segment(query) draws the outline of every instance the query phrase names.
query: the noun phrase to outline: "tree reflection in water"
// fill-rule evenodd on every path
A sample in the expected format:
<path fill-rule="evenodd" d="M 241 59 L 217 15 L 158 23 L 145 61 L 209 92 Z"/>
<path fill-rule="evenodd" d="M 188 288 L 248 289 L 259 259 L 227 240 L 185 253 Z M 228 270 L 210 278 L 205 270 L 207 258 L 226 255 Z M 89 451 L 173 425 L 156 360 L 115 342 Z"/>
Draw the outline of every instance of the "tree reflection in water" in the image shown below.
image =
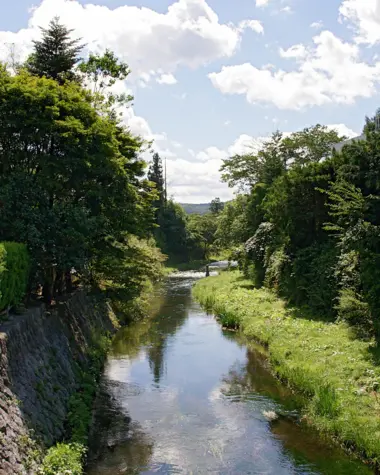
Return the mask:
<path fill-rule="evenodd" d="M 138 474 L 147 467 L 153 452 L 153 440 L 145 434 L 137 422 L 131 420 L 127 412 L 119 402 L 118 394 L 124 394 L 133 390 L 130 384 L 107 379 L 105 375 L 100 386 L 95 405 L 93 427 L 90 439 L 90 455 L 87 474 L 96 475 Z M 143 321 L 134 324 L 119 331 L 113 342 L 111 354 L 111 358 L 123 358 L 128 357 L 129 361 L 137 359 L 143 350 L 148 359 L 154 383 L 158 386 L 164 373 L 165 354 L 169 339 L 176 333 L 186 320 L 191 299 L 191 292 L 180 290 L 188 288 L 188 283 L 183 281 L 183 285 L 175 279 L 171 279 L 157 290 L 150 307 L 149 317 Z"/>

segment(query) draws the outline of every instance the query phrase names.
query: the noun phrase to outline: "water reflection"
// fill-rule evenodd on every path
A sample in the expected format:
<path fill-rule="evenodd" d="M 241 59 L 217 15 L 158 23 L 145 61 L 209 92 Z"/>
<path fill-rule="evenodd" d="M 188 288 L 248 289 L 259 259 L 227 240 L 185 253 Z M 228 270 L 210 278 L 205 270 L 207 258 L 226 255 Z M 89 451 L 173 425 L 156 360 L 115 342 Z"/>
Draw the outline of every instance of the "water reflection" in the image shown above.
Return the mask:
<path fill-rule="evenodd" d="M 271 376 L 262 354 L 247 346 L 245 341 L 237 335 L 224 332 L 211 316 L 206 315 L 192 299 L 190 287 L 195 275 L 181 275 L 169 280 L 158 292 L 152 306 L 152 318 L 120 331 L 115 340 L 96 403 L 94 428 L 91 440 L 91 454 L 88 474 L 94 475 L 152 473 L 213 474 L 359 474 L 371 473 L 362 465 L 348 459 L 339 451 L 327 448 L 316 437 L 294 421 L 300 401 L 284 386 Z M 280 416 L 270 423 L 265 416 L 265 411 L 272 411 Z"/>

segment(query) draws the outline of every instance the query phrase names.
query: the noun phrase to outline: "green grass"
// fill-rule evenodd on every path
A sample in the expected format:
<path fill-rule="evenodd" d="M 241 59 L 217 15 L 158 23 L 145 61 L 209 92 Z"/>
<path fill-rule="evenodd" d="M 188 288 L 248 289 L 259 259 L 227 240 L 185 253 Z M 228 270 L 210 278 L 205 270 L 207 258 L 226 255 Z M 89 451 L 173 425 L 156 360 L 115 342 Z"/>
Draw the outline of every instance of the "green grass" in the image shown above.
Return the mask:
<path fill-rule="evenodd" d="M 273 367 L 278 376 L 308 396 L 308 402 L 304 408 L 304 420 L 314 426 L 321 432 L 332 437 L 349 449 L 380 467 L 380 396 L 377 392 L 380 386 L 380 368 L 376 363 L 376 342 L 356 339 L 352 329 L 344 323 L 333 323 L 313 318 L 298 309 L 287 308 L 284 302 L 266 289 L 254 289 L 251 281 L 245 280 L 238 271 L 221 273 L 218 277 L 211 277 L 197 282 L 194 288 L 194 296 L 204 307 L 214 312 L 224 327 L 239 327 L 246 336 L 259 341 L 268 347 L 269 355 Z"/>

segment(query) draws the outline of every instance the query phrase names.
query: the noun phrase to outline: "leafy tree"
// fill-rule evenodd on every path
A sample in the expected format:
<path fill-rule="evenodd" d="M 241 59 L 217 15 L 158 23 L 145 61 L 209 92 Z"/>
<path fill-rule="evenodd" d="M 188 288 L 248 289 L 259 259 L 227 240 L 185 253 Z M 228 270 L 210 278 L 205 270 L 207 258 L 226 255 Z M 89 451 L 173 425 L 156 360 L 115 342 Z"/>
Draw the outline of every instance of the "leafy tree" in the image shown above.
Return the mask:
<path fill-rule="evenodd" d="M 287 162 L 293 166 L 303 166 L 310 163 L 318 163 L 323 159 L 328 158 L 331 154 L 332 146 L 346 139 L 346 136 L 341 136 L 334 130 L 329 129 L 328 127 L 317 124 L 317 125 L 306 128 L 301 131 L 293 133 L 289 136 L 284 138 L 282 142 L 282 146 Z"/>
<path fill-rule="evenodd" d="M 169 200 L 162 209 L 159 216 L 159 227 L 156 232 L 157 242 L 159 246 L 163 251 L 172 261 L 181 262 L 186 262 L 190 259 L 191 249 L 190 235 L 187 224 L 187 218 L 186 214 L 181 206 L 171 200 Z"/>
<path fill-rule="evenodd" d="M 79 272 L 84 273 L 95 257 L 99 259 L 113 249 L 109 242 L 121 240 L 126 232 L 142 236 L 146 234 L 152 218 L 151 204 L 153 196 L 144 178 L 144 164 L 138 157 L 142 142 L 108 116 L 98 115 L 93 106 L 92 95 L 75 82 L 68 82 L 61 85 L 54 80 L 32 76 L 25 72 L 12 78 L 3 68 L 0 72 L 0 171 L 0 240 L 20 240 L 27 243 L 33 262 L 36 279 L 44 283 L 46 300 L 50 300 L 58 274 L 67 274 L 73 266 Z"/>
<path fill-rule="evenodd" d="M 41 27 L 42 33 L 42 39 L 39 41 L 34 40 L 34 51 L 27 61 L 26 66 L 30 73 L 37 76 L 49 78 L 62 82 L 67 79 L 72 80 L 75 76 L 73 69 L 79 60 L 78 56 L 84 45 L 80 44 L 80 39 L 71 39 L 71 33 L 74 32 L 63 25 L 59 22 L 59 17 L 55 17 L 50 23 L 47 29 Z"/>
<path fill-rule="evenodd" d="M 84 61 L 79 64 L 78 69 L 84 76 L 86 85 L 92 89 L 95 107 L 98 109 L 102 106 L 108 108 L 113 105 L 122 106 L 128 105 L 133 99 L 133 96 L 125 94 L 117 94 L 108 90 L 118 82 L 126 79 L 130 73 L 128 65 L 118 59 L 112 51 L 107 48 L 103 55 L 90 53 L 88 60 Z"/>
<path fill-rule="evenodd" d="M 246 233 L 248 229 L 247 216 L 247 211 L 249 196 L 247 195 L 238 195 L 236 199 L 226 204 L 219 216 L 215 236 L 217 244 L 223 248 L 228 248 L 236 246 L 247 240 L 251 235 Z"/>
<path fill-rule="evenodd" d="M 208 259 L 212 250 L 213 246 L 215 242 L 215 236 L 217 228 L 217 222 L 213 214 L 209 213 L 204 215 L 190 215 L 189 220 L 189 230 L 194 238 L 201 244 L 203 252 L 202 259 Z"/>
<path fill-rule="evenodd" d="M 215 215 L 218 215 L 222 211 L 224 207 L 224 203 L 223 203 L 219 200 L 221 199 L 217 197 L 211 201 L 210 208 L 210 212 Z"/>
<path fill-rule="evenodd" d="M 242 190 L 250 190 L 257 182 L 270 184 L 279 176 L 285 172 L 286 168 L 286 158 L 282 153 L 282 141 L 283 135 L 279 132 L 275 132 L 270 139 L 260 146 L 252 147 L 254 151 L 248 154 L 236 155 L 227 159 L 223 160 L 223 164 L 220 170 L 222 173 L 222 181 L 227 182 L 230 187 L 236 186 Z"/>

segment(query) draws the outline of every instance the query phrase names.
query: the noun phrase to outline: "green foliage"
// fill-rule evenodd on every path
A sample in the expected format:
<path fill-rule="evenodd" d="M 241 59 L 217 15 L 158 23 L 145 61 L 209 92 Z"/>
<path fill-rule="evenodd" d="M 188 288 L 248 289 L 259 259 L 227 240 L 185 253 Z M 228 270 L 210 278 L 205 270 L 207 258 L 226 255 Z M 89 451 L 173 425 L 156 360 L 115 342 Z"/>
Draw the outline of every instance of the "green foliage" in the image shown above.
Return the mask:
<path fill-rule="evenodd" d="M 125 235 L 123 239 L 118 241 L 111 239 L 107 243 L 107 252 L 102 252 L 98 259 L 94 262 L 93 271 L 108 293 L 114 298 L 130 300 L 136 298 L 140 294 L 144 287 L 146 280 L 157 281 L 163 274 L 163 264 L 165 257 L 156 246 L 153 240 L 148 240 L 140 239 L 133 235 Z"/>
<path fill-rule="evenodd" d="M 166 199 L 165 192 L 165 180 L 163 170 L 162 160 L 158 153 L 154 153 L 152 159 L 148 172 L 148 178 L 150 182 L 154 183 L 155 189 L 157 193 L 157 198 L 153 205 L 157 208 L 157 221 L 159 215 L 162 211 L 164 207 Z"/>
<path fill-rule="evenodd" d="M 191 247 L 193 246 L 192 237 L 189 231 L 187 217 L 182 207 L 170 199 L 160 210 L 158 217 L 159 228 L 155 232 L 158 245 L 167 256 L 174 262 L 187 262 L 191 256 Z"/>
<path fill-rule="evenodd" d="M 64 475 L 68 474 L 73 475 L 81 475 L 84 473 L 83 468 L 83 460 L 85 453 L 85 449 L 82 444 L 72 443 L 61 443 L 49 449 L 47 454 L 44 459 L 42 467 L 40 471 L 41 475 Z"/>
<path fill-rule="evenodd" d="M 239 256 L 240 269 L 259 287 L 265 285 L 275 289 L 292 303 L 302 306 L 307 305 L 318 318 L 338 318 L 380 334 L 380 211 L 380 134 L 373 119 L 367 119 L 365 130 L 366 140 L 350 142 L 338 153 L 332 151 L 332 147 L 344 138 L 320 124 L 286 136 L 276 132 L 269 141 L 246 155 L 225 160 L 221 169 L 223 180 L 250 192 L 231 202 L 221 215 L 216 236 L 223 247 L 240 249 Z"/>
<path fill-rule="evenodd" d="M 144 236 L 151 231 L 153 216 L 151 203 L 154 196 L 147 181 L 143 179 L 145 163 L 138 156 L 143 143 L 109 115 L 97 113 L 93 103 L 93 95 L 76 83 L 66 82 L 62 85 L 50 79 L 31 76 L 24 71 L 12 78 L 3 68 L 0 72 L 0 88 L 2 100 L 0 104 L 0 230 L 1 240 L 19 240 L 26 243 L 33 261 L 33 284 L 41 283 L 51 299 L 55 278 L 70 271 L 73 266 L 79 274 L 85 274 L 95 259 L 100 259 L 109 249 L 108 240 L 121 241 L 125 233 Z"/>
<path fill-rule="evenodd" d="M 0 245 L 0 310 L 19 304 L 25 296 L 29 279 L 30 265 L 30 261 L 28 252 L 26 246 L 23 244 L 12 242 L 2 242 Z"/>
<path fill-rule="evenodd" d="M 191 234 L 193 241 L 200 244 L 202 250 L 202 254 L 200 257 L 207 260 L 210 256 L 212 251 L 214 250 L 213 246 L 215 242 L 216 236 L 217 224 L 217 220 L 212 213 L 201 215 L 190 215 L 188 219 L 188 228 Z"/>
<path fill-rule="evenodd" d="M 59 23 L 59 18 L 55 17 L 50 23 L 47 29 L 41 28 L 43 34 L 42 40 L 38 41 L 34 40 L 34 51 L 27 61 L 26 65 L 31 74 L 56 80 L 62 82 L 66 79 L 73 79 L 75 76 L 73 69 L 75 65 L 79 60 L 78 55 L 85 45 L 79 45 L 80 39 L 71 39 L 70 36 L 73 30 L 69 30 L 63 25 Z"/>
<path fill-rule="evenodd" d="M 217 197 L 211 201 L 210 208 L 210 212 L 215 215 L 216 215 L 220 214 L 223 210 L 224 206 L 224 203 L 221 202 L 220 198 Z"/>
<path fill-rule="evenodd" d="M 230 187 L 236 186 L 242 190 L 249 189 L 258 183 L 271 184 L 276 178 L 284 173 L 286 169 L 286 161 L 281 153 L 282 143 L 282 134 L 276 131 L 269 140 L 261 146 L 261 144 L 252 144 L 252 153 L 248 154 L 234 156 L 224 160 L 221 169 L 223 181 L 227 182 Z"/>
<path fill-rule="evenodd" d="M 245 210 L 248 205 L 249 199 L 247 195 L 239 195 L 235 200 L 226 204 L 223 209 L 218 218 L 217 227 L 215 234 L 216 243 L 223 248 L 227 248 L 239 245 L 242 242 L 246 241 L 248 238 L 247 232 L 248 224 Z"/>

